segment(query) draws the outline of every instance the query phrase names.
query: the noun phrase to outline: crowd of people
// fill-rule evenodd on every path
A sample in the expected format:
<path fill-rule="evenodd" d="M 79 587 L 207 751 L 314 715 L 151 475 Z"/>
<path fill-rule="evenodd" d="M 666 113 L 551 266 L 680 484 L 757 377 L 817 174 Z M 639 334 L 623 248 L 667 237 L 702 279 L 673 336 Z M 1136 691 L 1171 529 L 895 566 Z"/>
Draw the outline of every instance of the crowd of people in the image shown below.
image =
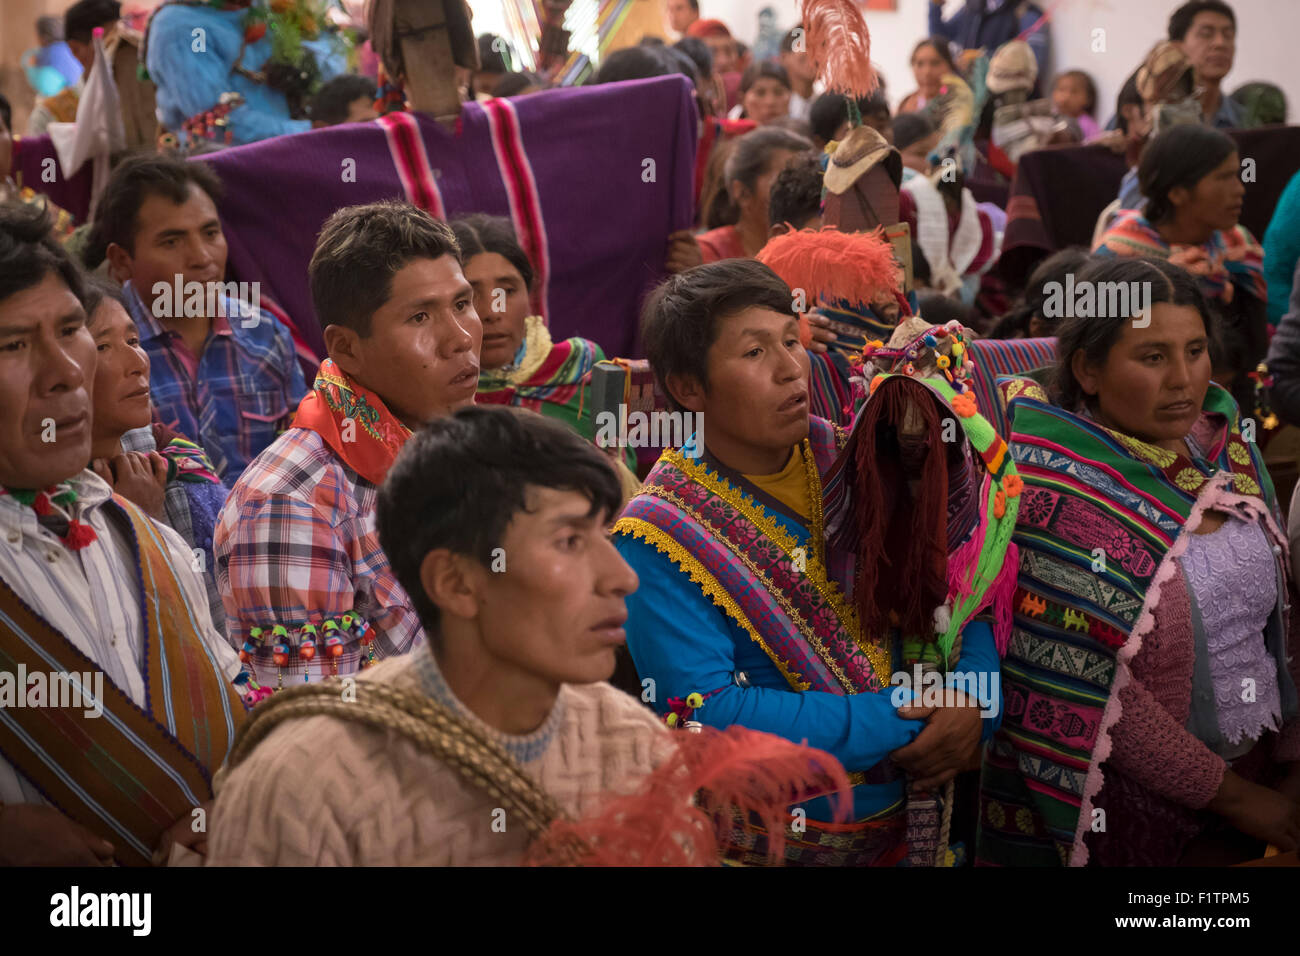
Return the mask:
<path fill-rule="evenodd" d="M 1300 172 L 1294 172 L 1261 241 L 1244 224 L 1243 156 L 1235 132 L 1286 122 L 1262 84 L 1228 94 L 1238 20 L 1221 0 L 1183 2 L 1122 90 L 1108 123 L 1086 71 L 1050 74 L 1050 17 L 1032 3 L 969 0 L 948 20 L 937 0 L 910 59 L 916 87 L 895 110 L 865 57 L 835 76 L 818 60 L 817 5 L 761 59 L 691 0 L 667 0 L 674 43 L 653 37 L 604 55 L 591 86 L 676 77 L 698 136 L 687 176 L 694 220 L 665 236 L 636 318 L 643 355 L 620 355 L 586 336 L 554 337 L 544 304 L 548 257 L 522 219 L 467 208 L 442 217 L 402 196 L 338 206 L 320 224 L 305 277 L 314 320 L 227 279 L 234 245 L 214 151 L 336 125 L 380 122 L 395 140 L 404 97 L 391 53 L 308 2 L 165 3 L 136 31 L 113 0 L 77 0 L 61 31 L 86 74 L 36 106 L 28 133 L 87 118 L 77 102 L 111 70 L 127 139 L 83 224 L 11 175 L 11 108 L 0 98 L 0 684 L 0 863 L 15 865 L 630 864 L 1107 866 L 1225 864 L 1300 849 L 1300 654 L 1292 609 L 1300 519 L 1287 428 L 1300 424 Z M 999 268 L 1011 203 L 992 201 L 1032 150 L 1075 145 L 1123 155 L 1128 172 L 1087 247 L 1063 242 L 1020 279 Z M 596 374 L 622 382 L 622 416 L 638 364 L 652 377 L 655 410 L 689 424 L 652 462 L 603 436 Z M 544 96 L 556 73 L 520 71 L 500 37 L 473 37 L 454 52 L 464 102 Z M 195 67 L 190 36 L 201 26 L 214 53 Z"/>

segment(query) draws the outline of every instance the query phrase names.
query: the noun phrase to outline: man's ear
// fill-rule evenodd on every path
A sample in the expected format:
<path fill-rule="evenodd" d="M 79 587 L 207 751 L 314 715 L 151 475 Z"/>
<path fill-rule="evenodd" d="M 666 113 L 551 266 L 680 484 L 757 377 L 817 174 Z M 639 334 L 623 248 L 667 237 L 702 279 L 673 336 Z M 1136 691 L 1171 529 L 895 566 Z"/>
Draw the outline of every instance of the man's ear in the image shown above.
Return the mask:
<path fill-rule="evenodd" d="M 774 238 L 783 235 L 791 230 L 792 227 L 785 223 L 777 223 L 771 225 L 769 229 L 769 238 Z"/>
<path fill-rule="evenodd" d="M 481 603 L 481 575 L 475 573 L 473 562 L 465 556 L 454 554 L 446 549 L 436 549 L 425 555 L 420 567 L 421 585 L 428 599 L 444 614 L 467 620 L 477 618 Z"/>
<path fill-rule="evenodd" d="M 665 377 L 665 386 L 671 397 L 680 405 L 689 411 L 698 413 L 703 412 L 706 395 L 704 387 L 693 375 L 672 373 Z"/>
<path fill-rule="evenodd" d="M 1098 371 L 1087 359 L 1084 351 L 1080 349 L 1074 352 L 1070 360 L 1072 373 L 1085 394 L 1089 396 L 1095 396 L 1100 388 L 1098 384 L 1099 378 Z"/>
<path fill-rule="evenodd" d="M 107 248 L 106 253 L 112 277 L 119 283 L 123 283 L 133 277 L 133 262 L 131 254 L 117 243 L 110 243 Z M 148 297 L 151 290 L 139 290 L 143 299 Z"/>
<path fill-rule="evenodd" d="M 360 336 L 356 331 L 345 326 L 331 324 L 324 329 L 324 338 L 328 355 L 343 372 L 352 377 L 359 377 L 361 370 L 361 361 L 359 353 Z"/>

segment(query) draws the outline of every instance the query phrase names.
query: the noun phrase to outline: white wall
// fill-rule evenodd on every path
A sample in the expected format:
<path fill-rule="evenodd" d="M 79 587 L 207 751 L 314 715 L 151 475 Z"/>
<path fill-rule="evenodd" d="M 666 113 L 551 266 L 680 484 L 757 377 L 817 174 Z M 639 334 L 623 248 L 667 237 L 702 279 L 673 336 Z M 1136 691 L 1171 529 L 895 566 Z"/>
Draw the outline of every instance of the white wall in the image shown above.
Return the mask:
<path fill-rule="evenodd" d="M 1112 112 L 1119 88 L 1153 45 L 1165 36 L 1168 16 L 1182 0 L 1063 0 L 1052 15 L 1053 71 L 1078 68 L 1090 72 L 1099 87 L 1099 120 L 1104 123 Z M 1280 85 L 1286 93 L 1292 122 L 1300 123 L 1300 69 L 1294 40 L 1300 36 L 1300 3 L 1295 0 L 1228 0 L 1238 16 L 1238 38 L 1234 69 L 1224 82 L 1228 92 L 1251 80 L 1266 80 Z M 907 61 L 913 45 L 926 34 L 929 0 L 898 0 L 896 12 L 867 11 L 865 15 L 872 38 L 872 58 L 888 83 L 888 93 L 894 105 L 915 88 Z M 701 15 L 724 20 L 741 40 L 751 43 L 757 32 L 757 12 L 767 5 L 776 9 L 778 26 L 786 29 L 796 24 L 799 10 L 795 0 L 700 0 Z M 1105 52 L 1092 53 L 1093 30 L 1104 30 Z M 960 0 L 948 0 L 949 8 L 960 8 Z M 1051 0 L 1037 0 L 1042 8 L 1050 6 Z"/>

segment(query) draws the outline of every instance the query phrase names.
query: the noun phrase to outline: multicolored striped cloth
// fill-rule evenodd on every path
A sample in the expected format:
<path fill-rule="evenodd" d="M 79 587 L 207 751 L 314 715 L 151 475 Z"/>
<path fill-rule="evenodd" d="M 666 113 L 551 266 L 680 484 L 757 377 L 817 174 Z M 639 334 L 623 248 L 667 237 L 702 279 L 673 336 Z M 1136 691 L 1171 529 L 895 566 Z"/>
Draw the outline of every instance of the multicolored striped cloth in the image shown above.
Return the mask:
<path fill-rule="evenodd" d="M 1111 752 L 1110 730 L 1120 718 L 1119 693 L 1131 680 L 1129 664 L 1154 624 L 1161 583 L 1179 572 L 1176 559 L 1186 545 L 1186 530 L 1206 508 L 1244 506 L 1266 519 L 1275 502 L 1271 483 L 1256 444 L 1243 441 L 1236 405 L 1226 390 L 1211 384 L 1202 407 L 1217 435 L 1203 459 L 1151 445 L 1053 405 L 1038 383 L 1016 377 L 1002 383 L 1012 423 L 1011 452 L 1024 486 L 1014 540 L 1021 554 L 1012 639 L 1003 662 L 1004 718 L 986 753 L 982 773 L 977 862 L 990 865 L 1084 865 L 1089 855 L 1084 840 L 1094 822 L 1092 808 L 1103 783 L 1102 764 Z"/>
<path fill-rule="evenodd" d="M 1009 435 L 1008 421 L 997 379 L 1002 376 L 1022 376 L 1033 370 L 1054 364 L 1056 360 L 1056 337 L 1019 339 L 975 339 L 970 344 L 970 356 L 975 366 L 971 381 L 979 411 L 994 427 L 999 435 L 1006 439 Z"/>
<path fill-rule="evenodd" d="M 1216 230 L 1208 241 L 1199 246 L 1209 259 L 1209 273 L 1198 277 L 1204 293 L 1212 299 L 1224 299 L 1228 284 L 1263 302 L 1267 301 L 1267 286 L 1263 271 L 1263 249 L 1248 229 L 1240 223 L 1231 230 Z M 1193 247 L 1183 246 L 1173 247 L 1162 238 L 1157 230 L 1139 211 L 1129 210 L 1122 213 L 1102 236 L 1093 252 L 1097 256 L 1150 256 L 1167 260 L 1173 253 Z"/>

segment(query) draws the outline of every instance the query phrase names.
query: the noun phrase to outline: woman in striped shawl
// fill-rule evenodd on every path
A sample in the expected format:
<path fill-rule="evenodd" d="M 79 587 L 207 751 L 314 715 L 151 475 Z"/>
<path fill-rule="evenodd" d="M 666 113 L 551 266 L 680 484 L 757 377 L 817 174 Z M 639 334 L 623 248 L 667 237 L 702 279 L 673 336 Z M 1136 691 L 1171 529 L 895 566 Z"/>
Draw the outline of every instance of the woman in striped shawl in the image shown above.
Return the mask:
<path fill-rule="evenodd" d="M 1195 275 L 1228 340 L 1242 344 L 1229 355 L 1213 354 L 1215 379 L 1229 388 L 1240 404 L 1250 400 L 1251 384 L 1246 377 L 1264 357 L 1267 347 L 1267 286 L 1263 271 L 1263 249 L 1247 228 L 1239 222 L 1245 191 L 1242 168 L 1235 142 L 1221 131 L 1195 124 L 1170 127 L 1158 135 L 1145 147 L 1138 168 L 1138 180 L 1146 205 L 1140 210 L 1123 211 L 1096 243 L 1095 256 L 1150 256 L 1165 259 Z"/>
<path fill-rule="evenodd" d="M 1024 485 L 1014 538 L 1020 554 L 1013 634 L 1003 663 L 1004 717 L 983 764 L 977 859 L 991 865 L 1162 865 L 1236 861 L 1263 854 L 1267 843 L 1286 851 L 1300 846 L 1300 724 L 1296 688 L 1300 659 L 1288 666 L 1290 581 L 1273 489 L 1249 421 L 1243 425 L 1230 394 L 1212 382 L 1206 301 L 1193 276 L 1163 260 L 1142 258 L 1096 263 L 1079 275 L 1077 287 L 1134 282 L 1149 291 L 1149 310 L 1098 315 L 1095 309 L 1064 321 L 1052 395 L 1028 379 L 1004 379 L 1014 462 Z"/>

